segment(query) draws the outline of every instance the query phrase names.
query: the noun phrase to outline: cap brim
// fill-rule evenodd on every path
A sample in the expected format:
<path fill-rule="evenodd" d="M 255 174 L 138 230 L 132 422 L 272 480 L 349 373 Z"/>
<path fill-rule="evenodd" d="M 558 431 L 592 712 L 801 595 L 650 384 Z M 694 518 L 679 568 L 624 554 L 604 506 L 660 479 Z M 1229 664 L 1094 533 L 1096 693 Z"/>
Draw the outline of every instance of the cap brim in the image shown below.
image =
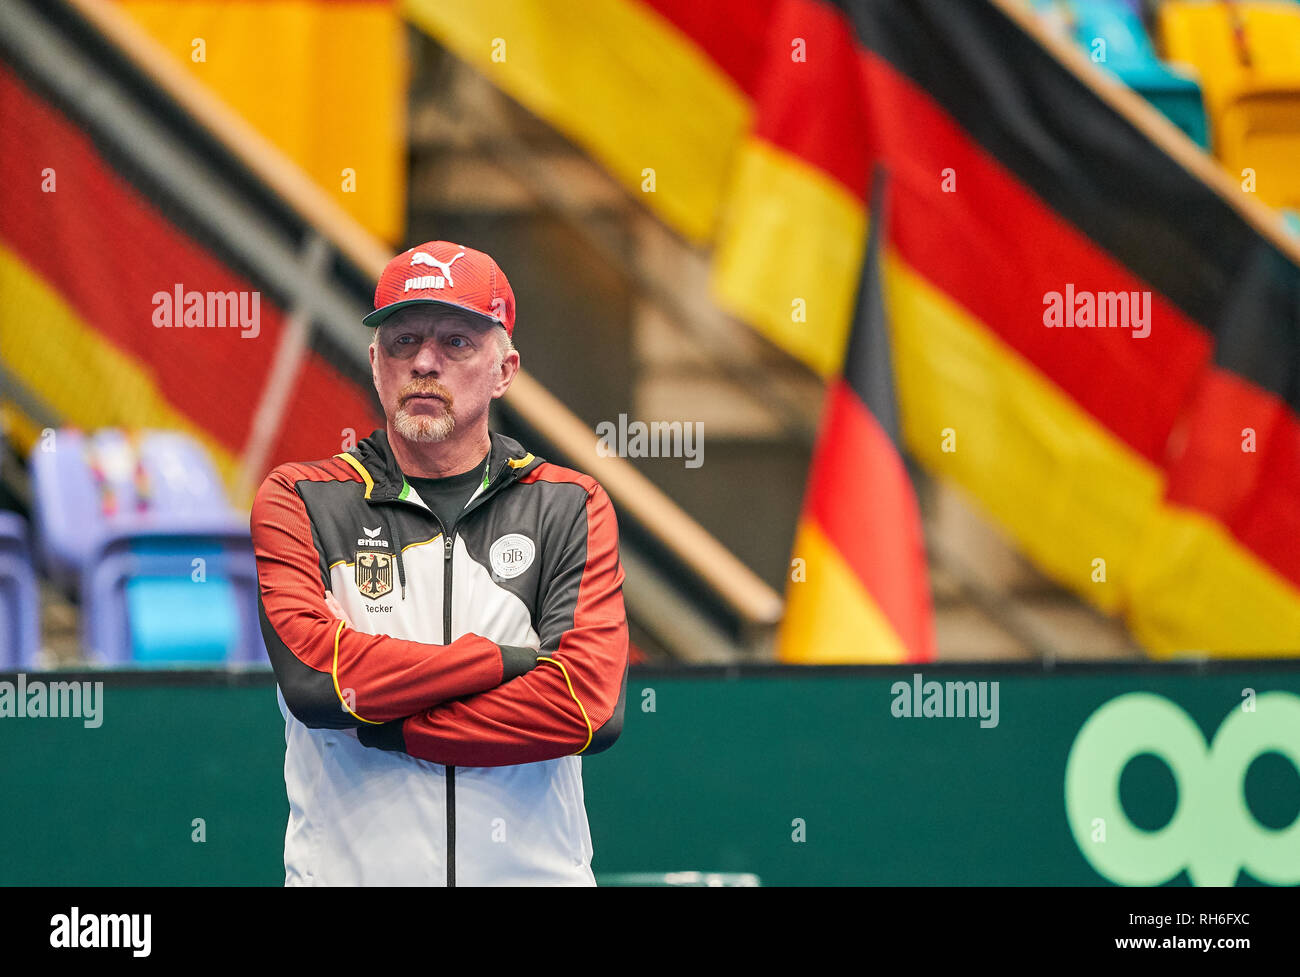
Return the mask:
<path fill-rule="evenodd" d="M 505 327 L 502 322 L 475 309 L 452 302 L 443 300 L 424 298 L 414 298 L 393 303 L 367 314 L 361 321 L 364 326 L 378 327 L 392 315 L 404 308 L 419 305 L 438 305 L 458 310 L 468 314 L 488 325 L 499 325 Z"/>

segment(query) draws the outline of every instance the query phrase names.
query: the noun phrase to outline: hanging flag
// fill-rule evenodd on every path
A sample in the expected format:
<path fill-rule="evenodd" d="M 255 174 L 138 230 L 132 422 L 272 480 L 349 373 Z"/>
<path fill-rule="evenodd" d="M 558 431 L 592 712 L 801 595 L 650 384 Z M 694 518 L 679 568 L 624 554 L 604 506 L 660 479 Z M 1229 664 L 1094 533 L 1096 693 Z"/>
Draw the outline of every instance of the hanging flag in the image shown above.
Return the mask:
<path fill-rule="evenodd" d="M 5 402 L 18 442 L 29 448 L 44 426 L 24 412 L 34 402 L 60 424 L 91 430 L 101 427 L 156 428 L 182 431 L 201 443 L 232 491 L 238 491 L 241 457 L 258 421 L 257 410 L 286 321 L 289 298 L 210 233 L 184 206 L 160 206 L 167 194 L 148 174 L 104 150 L 92 133 L 85 109 L 33 85 L 0 56 L 0 232 L 0 345 L 4 371 L 26 394 L 25 403 Z M 318 336 L 300 367 L 280 422 L 268 438 L 267 468 L 292 458 L 317 457 L 337 450 L 346 431 L 368 431 L 376 416 L 372 394 L 345 355 Z"/>
<path fill-rule="evenodd" d="M 119 0 L 121 8 L 185 69 L 289 158 L 346 212 L 376 236 L 393 245 L 404 240 L 407 187 L 408 40 L 394 0 Z"/>
<path fill-rule="evenodd" d="M 1112 94 L 1100 67 L 1064 62 L 1017 0 L 715 0 L 601 0 L 403 0 L 405 14 L 586 150 L 664 222 L 713 253 L 712 285 L 718 304 L 826 378 L 839 375 L 863 253 L 868 173 L 877 160 L 891 170 L 894 232 L 881 254 L 903 440 L 911 456 L 937 479 L 960 488 L 1043 574 L 1124 624 L 1157 657 L 1300 655 L 1300 332 L 1300 252 L 1234 189 L 1206 181 L 1213 169 L 1191 144 L 1172 152 L 1158 111 Z"/>
<path fill-rule="evenodd" d="M 880 269 L 881 239 L 887 232 L 887 171 L 877 167 L 872 184 L 870 233 L 842 372 L 829 385 L 824 416 L 814 452 L 806 496 L 796 536 L 786 608 L 778 644 L 779 659 L 809 664 L 931 661 L 935 657 L 933 619 L 921 519 L 909 475 L 904 464 Z"/>

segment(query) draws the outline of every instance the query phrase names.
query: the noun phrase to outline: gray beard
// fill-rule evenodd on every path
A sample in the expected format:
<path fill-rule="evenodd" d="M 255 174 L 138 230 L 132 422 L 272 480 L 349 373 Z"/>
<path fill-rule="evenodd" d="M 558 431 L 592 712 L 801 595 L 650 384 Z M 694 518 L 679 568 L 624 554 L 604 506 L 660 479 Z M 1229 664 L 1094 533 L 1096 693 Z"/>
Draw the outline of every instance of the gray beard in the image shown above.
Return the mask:
<path fill-rule="evenodd" d="M 450 436 L 455 427 L 455 419 L 450 410 L 446 410 L 436 418 L 426 415 L 412 415 L 403 408 L 398 409 L 394 416 L 393 423 L 396 433 L 408 441 L 419 443 L 432 443 L 444 441 Z"/>

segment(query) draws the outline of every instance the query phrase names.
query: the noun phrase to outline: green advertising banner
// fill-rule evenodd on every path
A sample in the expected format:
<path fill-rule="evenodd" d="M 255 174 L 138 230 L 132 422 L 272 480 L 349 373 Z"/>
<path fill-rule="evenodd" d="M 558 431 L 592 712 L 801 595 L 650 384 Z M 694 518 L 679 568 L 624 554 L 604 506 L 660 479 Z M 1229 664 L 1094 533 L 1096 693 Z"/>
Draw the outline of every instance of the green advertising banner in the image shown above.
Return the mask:
<path fill-rule="evenodd" d="M 683 678 L 674 673 L 632 674 L 624 741 L 586 766 L 587 801 L 600 869 L 753 872 L 763 883 L 902 884 L 1296 884 L 1300 875 L 1300 670 L 1271 665 L 1209 666 L 1061 667 L 1049 672 L 1019 668 L 770 668 Z"/>
<path fill-rule="evenodd" d="M 624 733 L 614 748 L 583 763 L 598 880 L 646 882 L 702 872 L 765 884 L 1294 885 L 1300 882 L 1300 663 L 1219 662 L 1201 665 L 930 667 L 820 667 L 776 666 L 630 671 Z M 0 814 L 0 884 L 280 884 L 282 880 L 284 730 L 270 673 L 193 672 L 0 674 L 0 772 L 8 789 Z"/>

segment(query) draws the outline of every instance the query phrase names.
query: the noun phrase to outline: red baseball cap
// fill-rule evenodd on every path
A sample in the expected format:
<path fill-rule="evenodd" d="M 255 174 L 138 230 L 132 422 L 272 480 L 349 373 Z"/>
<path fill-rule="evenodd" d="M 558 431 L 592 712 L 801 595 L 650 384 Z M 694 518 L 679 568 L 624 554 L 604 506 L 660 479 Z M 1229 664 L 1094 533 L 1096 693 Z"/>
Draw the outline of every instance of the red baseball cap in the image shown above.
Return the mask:
<path fill-rule="evenodd" d="M 362 321 L 366 326 L 378 326 L 396 311 L 409 306 L 423 304 L 441 305 L 468 311 L 502 327 L 512 336 L 515 318 L 515 297 L 505 274 L 490 256 L 480 251 L 445 241 L 433 241 L 407 250 L 389 261 L 379 278 L 374 297 L 375 311 L 365 316 Z"/>

